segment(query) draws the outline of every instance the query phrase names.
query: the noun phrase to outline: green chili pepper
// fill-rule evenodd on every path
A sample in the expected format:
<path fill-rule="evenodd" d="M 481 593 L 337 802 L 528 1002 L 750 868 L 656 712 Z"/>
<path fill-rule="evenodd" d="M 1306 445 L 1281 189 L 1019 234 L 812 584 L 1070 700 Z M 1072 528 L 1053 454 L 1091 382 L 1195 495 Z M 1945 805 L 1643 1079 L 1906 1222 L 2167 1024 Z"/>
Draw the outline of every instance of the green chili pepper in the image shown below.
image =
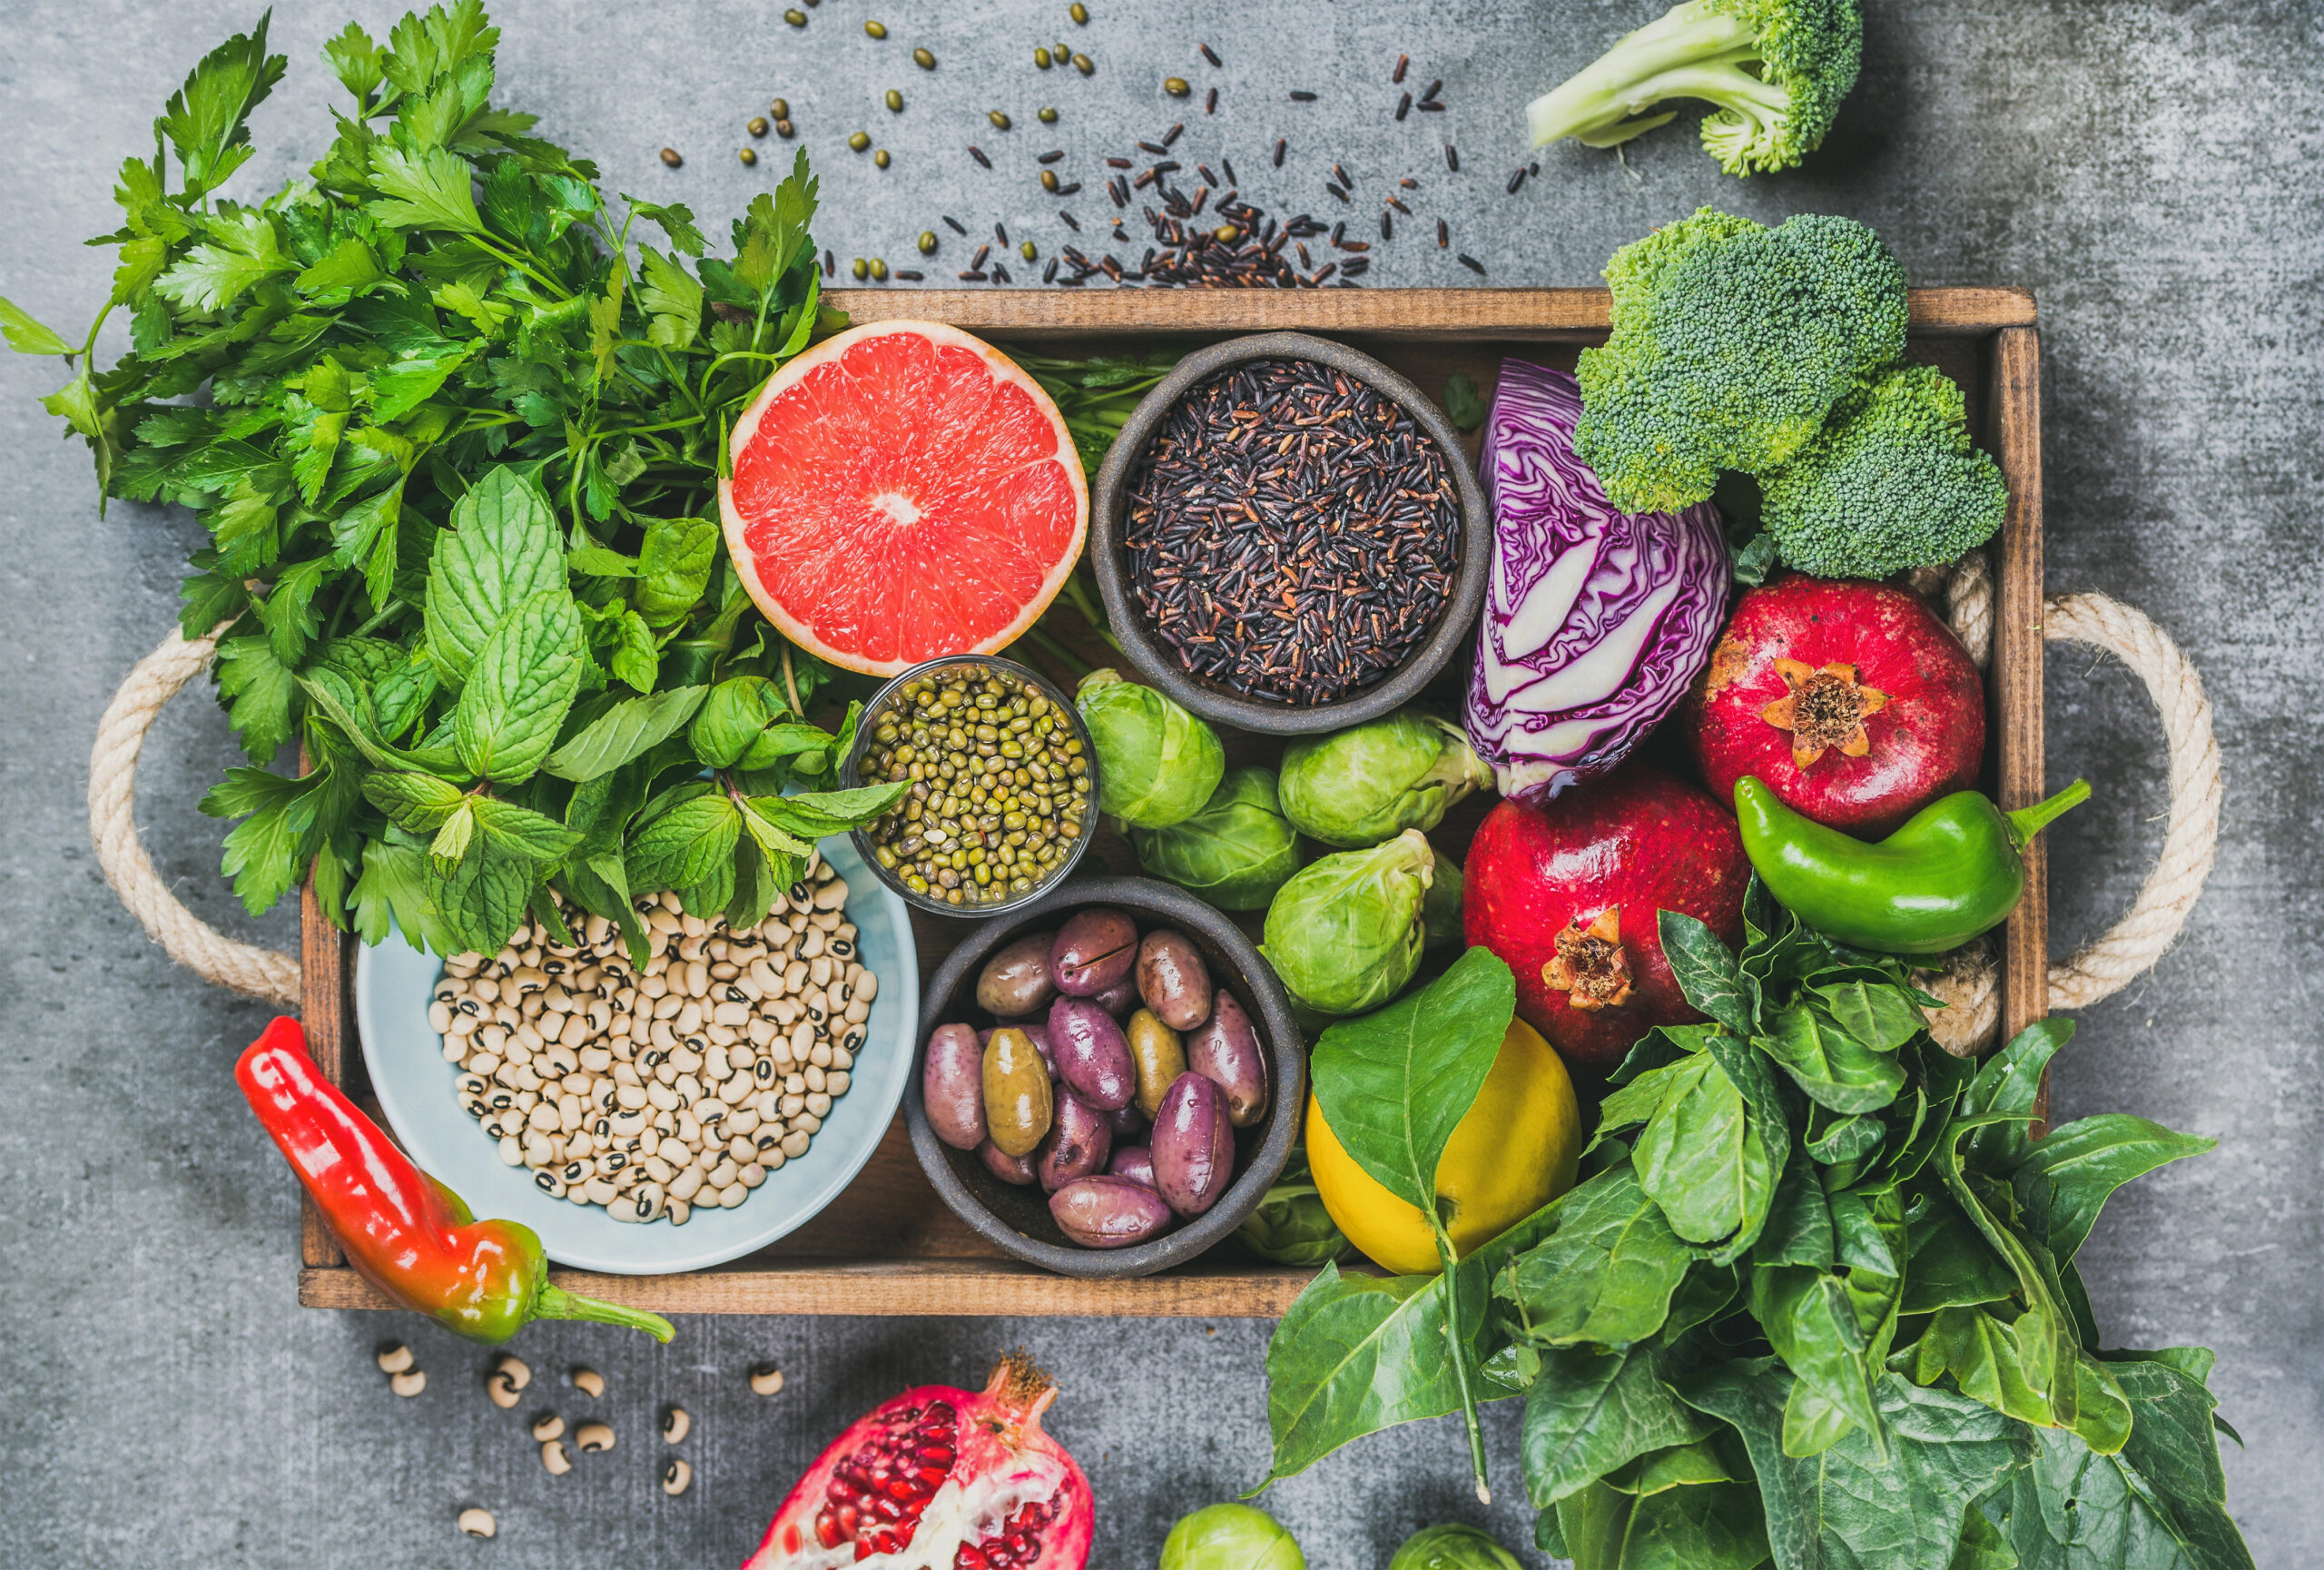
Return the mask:
<path fill-rule="evenodd" d="M 1735 797 L 1744 846 L 1758 876 L 1773 896 L 1809 925 L 1846 944 L 1886 953 L 1929 954 L 1954 949 L 2002 923 L 2017 905 L 2025 889 L 2022 850 L 2040 829 L 2091 795 L 2089 785 L 2081 780 L 2036 805 L 2006 815 L 1977 791 L 1958 792 L 1929 804 L 1885 840 L 1868 844 L 1817 823 L 1784 805 L 1760 780 L 1748 775 L 1737 782 Z"/>

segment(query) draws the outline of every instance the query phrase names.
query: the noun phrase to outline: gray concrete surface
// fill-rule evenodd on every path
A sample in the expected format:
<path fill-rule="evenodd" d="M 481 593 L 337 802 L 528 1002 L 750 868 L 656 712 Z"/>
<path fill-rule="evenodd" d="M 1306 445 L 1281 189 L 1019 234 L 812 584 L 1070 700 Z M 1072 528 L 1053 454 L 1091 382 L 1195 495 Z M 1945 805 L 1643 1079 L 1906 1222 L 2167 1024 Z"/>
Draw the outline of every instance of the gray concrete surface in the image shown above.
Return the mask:
<path fill-rule="evenodd" d="M 1613 157 L 1564 145 L 1511 198 L 1524 103 L 1655 10 L 1655 0 L 1382 0 L 1285 6 L 1098 0 L 1086 30 L 1055 0 L 891 5 L 884 45 L 863 36 L 860 0 L 825 0 L 803 35 L 781 25 L 778 0 L 671 5 L 503 0 L 500 94 L 606 166 L 607 183 L 723 219 L 770 180 L 734 163 L 743 119 L 787 95 L 824 178 L 819 235 L 840 254 L 900 257 L 942 211 L 1053 246 L 1068 237 L 1032 183 L 1032 153 L 1062 144 L 1086 179 L 1099 155 L 1187 118 L 1187 152 L 1234 155 L 1250 190 L 1324 212 L 1324 167 L 1340 159 L 1367 189 L 1414 173 L 1421 225 L 1442 214 L 1497 283 L 1586 283 L 1614 244 L 1709 200 L 1759 216 L 1835 210 L 1879 226 L 1918 282 L 2030 285 L 2044 318 L 2050 587 L 2110 592 L 2149 609 L 2201 663 L 2214 700 L 2230 782 L 2219 867 L 2185 940 L 2150 979 L 2089 1013 L 2056 1078 L 2062 1113 L 2122 1108 L 2219 1138 L 2221 1148 L 2118 1197 L 2083 1258 L 2102 1324 L 2120 1344 L 2214 1346 L 2222 1405 L 2250 1447 L 2226 1451 L 2232 1506 L 2264 1566 L 2324 1560 L 2323 1090 L 2318 687 L 2324 678 L 2319 454 L 2324 451 L 2324 6 L 2278 0 L 1871 0 L 1866 75 L 1828 148 L 1802 173 L 1741 183 L 1721 178 L 1676 127 Z M 1053 1427 L 1087 1460 L 1104 1503 L 1099 1564 L 1149 1564 L 1171 1519 L 1263 1475 L 1265 1326 L 1238 1323 L 691 1319 L 667 1352 L 584 1326 L 543 1326 L 524 1338 L 537 1368 L 601 1368 L 622 1443 L 560 1481 L 544 1476 L 517 1420 L 541 1405 L 581 1408 L 552 1378 L 513 1415 L 477 1398 L 481 1351 L 383 1318 L 302 1312 L 292 1304 L 294 1190 L 236 1097 L 226 1069 L 268 1013 L 176 972 L 117 905 L 95 871 L 82 820 L 88 738 L 114 685 L 172 621 L 190 518 L 129 506 L 99 518 L 84 455 L 35 407 L 53 364 L 0 356 L 0 1564 L 66 1569 L 156 1558 L 198 1565 L 711 1565 L 739 1563 L 795 1473 L 844 1417 L 909 1381 L 972 1381 L 993 1348 L 1024 1343 L 1070 1387 Z M 0 291 L 77 336 L 110 265 L 79 240 L 113 226 L 112 174 L 192 59 L 257 13 L 257 0 L 8 2 L 0 26 Z M 2156 845 L 2165 789 L 2155 726 L 2133 680 L 2069 652 L 2050 660 L 2050 771 L 2093 777 L 2099 796 L 2052 833 L 2058 951 L 2099 932 L 2130 899 Z M 1478 1518 L 1524 1542 L 1511 1406 L 1490 1427 L 1504 1502 L 1484 1514 L 1467 1497 L 1455 1428 L 1433 1423 L 1369 1440 L 1270 1497 L 1325 1570 L 1376 1567 L 1406 1531 L 1435 1518 Z M 215 875 L 222 826 L 192 805 L 235 754 L 220 713 L 196 699 L 168 714 L 147 749 L 142 819 L 154 859 L 193 909 L 231 931 L 288 943 L 290 914 L 244 918 Z M 258 156 L 235 188 L 261 193 L 320 153 L 332 85 L 316 51 L 351 9 L 382 33 L 396 6 L 347 0 L 277 12 L 291 74 L 257 119 Z M 652 1414 L 673 1399 L 696 1413 L 692 1495 L 655 1493 Z M 1374 252 L 1380 286 L 1472 281 L 1433 246 L 1403 237 Z M 389 1396 L 369 1358 L 388 1333 L 412 1335 L 432 1382 L 414 1402 Z M 1452 107 L 1396 125 L 1386 71 L 1401 51 Z M 1062 35 L 1098 60 L 1094 78 L 1032 70 L 1031 47 Z M 499 1513 L 496 1544 L 456 1540 L 453 1509 L 474 1500 Z M 767 1357 L 791 1371 L 782 1399 L 753 1399 L 741 1371 Z M 884 175 L 839 145 L 859 125 L 896 151 Z M 1195 81 L 1193 113 L 1159 96 L 1168 73 Z M 987 174 L 960 151 L 974 139 L 1002 166 Z M 1280 175 L 1263 154 L 1278 133 L 1294 146 Z M 942 61 L 931 76 L 905 59 L 923 41 Z M 1437 143 L 1459 143 L 1465 172 L 1447 176 Z M 890 84 L 911 97 L 901 118 L 877 105 Z"/>

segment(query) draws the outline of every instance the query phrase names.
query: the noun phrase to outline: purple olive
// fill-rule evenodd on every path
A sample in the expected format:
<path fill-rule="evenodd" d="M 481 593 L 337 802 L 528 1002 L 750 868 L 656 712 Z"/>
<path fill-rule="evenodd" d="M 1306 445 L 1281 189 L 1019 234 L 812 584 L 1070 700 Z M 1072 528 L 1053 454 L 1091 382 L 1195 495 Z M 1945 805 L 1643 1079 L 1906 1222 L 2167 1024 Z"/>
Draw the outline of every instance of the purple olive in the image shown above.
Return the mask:
<path fill-rule="evenodd" d="M 1136 1077 L 1127 1037 L 1116 1021 L 1091 1000 L 1060 996 L 1051 1003 L 1047 1032 L 1058 1077 L 1086 1102 L 1102 1111 L 1111 1111 L 1129 1103 L 1136 1093 Z"/>
<path fill-rule="evenodd" d="M 981 1089 L 982 1042 L 978 1032 L 963 1023 L 940 1025 L 930 1037 L 923 1065 L 923 1094 L 930 1126 L 943 1142 L 959 1150 L 973 1150 L 985 1140 L 987 1131 Z"/>
<path fill-rule="evenodd" d="M 1231 1124 L 1238 1129 L 1252 1126 L 1265 1114 L 1269 1098 L 1266 1056 L 1249 1017 L 1232 992 L 1222 988 L 1216 992 L 1210 1018 L 1185 1039 L 1189 1068 L 1217 1084 L 1225 1094 Z"/>
<path fill-rule="evenodd" d="M 994 1028 L 1012 1028 L 1021 1031 L 1031 1041 L 1042 1061 L 1045 1068 L 1053 1079 L 1057 1076 L 1056 1061 L 1045 1017 L 1036 1015 L 999 1021 Z M 980 1030 L 975 1034 L 980 1050 L 989 1041 L 992 1030 Z"/>
<path fill-rule="evenodd" d="M 1122 1108 L 1112 1111 L 1108 1115 L 1117 1146 L 1130 1141 L 1141 1140 L 1149 1126 L 1149 1121 L 1134 1101 Z"/>
<path fill-rule="evenodd" d="M 1011 1157 L 1001 1151 L 988 1139 L 977 1146 L 977 1153 L 989 1171 L 1002 1181 L 1018 1186 L 1030 1186 L 1037 1180 L 1037 1174 L 1031 1160 L 1026 1158 Z"/>
<path fill-rule="evenodd" d="M 1108 1175 L 1086 1177 L 1062 1187 L 1049 1200 L 1050 1215 L 1071 1241 L 1093 1249 L 1122 1248 L 1142 1242 L 1167 1229 L 1173 1217 L 1169 1207 L 1154 1189 L 1128 1179 Z"/>
<path fill-rule="evenodd" d="M 1150 1150 L 1145 1145 L 1129 1145 L 1118 1148 L 1112 1151 L 1108 1166 L 1108 1173 L 1157 1188 Z"/>
<path fill-rule="evenodd" d="M 1193 1218 L 1208 1210 L 1232 1182 L 1235 1148 L 1225 1096 L 1213 1081 L 1190 1071 L 1178 1076 L 1167 1089 L 1157 1113 L 1150 1146 L 1157 1186 L 1173 1210 Z"/>
<path fill-rule="evenodd" d="M 1122 1020 L 1141 1002 L 1136 974 L 1134 969 L 1111 985 L 1092 996 L 1090 1000 L 1098 1004 L 1117 1020 Z"/>
<path fill-rule="evenodd" d="M 1053 1192 L 1070 1181 L 1102 1171 L 1111 1149 L 1111 1131 L 1105 1112 L 1088 1104 L 1068 1091 L 1060 1091 L 1056 1099 L 1052 1126 L 1033 1158 L 1036 1170 L 1044 1190 Z"/>
<path fill-rule="evenodd" d="M 976 1003 L 990 1014 L 1007 1018 L 1033 1014 L 1045 1007 L 1056 989 L 1049 972 L 1048 957 L 1056 934 L 1047 930 L 1021 936 L 1000 948 L 985 964 L 976 984 Z"/>
<path fill-rule="evenodd" d="M 1180 933 L 1165 928 L 1147 933 L 1140 945 L 1135 971 L 1138 992 L 1147 1008 L 1170 1028 L 1183 1032 L 1200 1024 L 1211 1012 L 1212 983 L 1206 965 L 1191 941 Z"/>
<path fill-rule="evenodd" d="M 1059 991 L 1073 997 L 1089 997 L 1105 990 L 1131 972 L 1137 959 L 1137 932 L 1130 918 L 1120 911 L 1106 907 L 1092 907 L 1079 912 L 1064 923 L 1051 947 L 1048 961 L 1050 978 Z"/>

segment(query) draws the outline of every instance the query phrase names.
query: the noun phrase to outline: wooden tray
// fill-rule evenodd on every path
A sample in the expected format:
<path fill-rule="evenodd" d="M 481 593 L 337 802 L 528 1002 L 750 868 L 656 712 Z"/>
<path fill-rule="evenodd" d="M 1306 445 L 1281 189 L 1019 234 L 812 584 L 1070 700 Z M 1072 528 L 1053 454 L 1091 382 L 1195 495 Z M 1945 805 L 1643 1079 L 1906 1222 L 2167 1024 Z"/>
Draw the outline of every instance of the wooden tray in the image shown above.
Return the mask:
<path fill-rule="evenodd" d="M 936 1200 L 912 1155 L 901 1114 L 874 1157 L 841 1200 L 779 1243 L 725 1267 L 681 1276 L 625 1277 L 559 1270 L 554 1279 L 568 1290 L 667 1313 L 1279 1317 L 1315 1273 L 1262 1263 L 1227 1244 L 1189 1265 L 1143 1280 L 1085 1281 L 1058 1277 L 996 1253 Z M 1489 394 L 1507 351 L 1569 366 L 1576 349 L 1605 336 L 1610 299 L 1602 289 L 1259 291 L 1171 290 L 836 291 L 830 299 L 859 321 L 911 317 L 945 321 L 1005 341 L 1039 341 L 1055 351 L 1089 351 L 1164 333 L 1206 341 L 1251 331 L 1294 329 L 1344 337 L 1434 393 L 1458 370 Z M 2025 806 L 2043 796 L 2041 479 L 2038 341 L 2033 297 L 2014 289 L 1914 290 L 1911 357 L 1938 365 L 1965 388 L 1972 423 L 2005 473 L 2012 499 L 1994 561 L 1997 590 L 1986 783 L 2006 809 Z M 324 1071 L 361 1097 L 369 1092 L 351 1035 L 350 941 L 322 920 L 310 889 L 302 917 L 303 1012 L 312 1052 Z M 2047 948 L 2043 841 L 2027 853 L 2028 892 L 2003 934 L 2002 1040 L 2045 1012 Z M 349 1268 L 310 1203 L 303 1210 L 299 1300 L 310 1308 L 388 1308 L 387 1302 Z M 950 950 L 965 923 L 916 914 L 915 930 L 923 975 Z M 1464 804 L 1431 839 L 1458 861 L 1490 799 Z M 1136 870 L 1128 846 L 1108 834 L 1094 844 L 1088 864 Z M 1272 758 L 1266 737 L 1229 737 L 1230 756 Z"/>

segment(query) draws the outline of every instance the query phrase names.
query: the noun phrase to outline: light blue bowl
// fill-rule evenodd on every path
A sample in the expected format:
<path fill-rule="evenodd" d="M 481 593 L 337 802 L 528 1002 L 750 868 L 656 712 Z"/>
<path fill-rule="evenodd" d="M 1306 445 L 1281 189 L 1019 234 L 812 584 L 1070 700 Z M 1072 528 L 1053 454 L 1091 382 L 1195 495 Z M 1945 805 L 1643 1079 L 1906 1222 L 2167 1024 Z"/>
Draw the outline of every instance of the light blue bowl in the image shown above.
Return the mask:
<path fill-rule="evenodd" d="M 441 1039 L 429 1026 L 426 1012 L 443 965 L 395 933 L 379 946 L 360 950 L 355 970 L 355 1016 L 369 1074 L 393 1134 L 417 1164 L 464 1198 L 477 1216 L 510 1219 L 533 1228 L 552 1261 L 572 1268 L 619 1274 L 655 1274 L 701 1269 L 749 1254 L 778 1239 L 814 1217 L 843 1191 L 874 1152 L 893 1120 L 915 1057 L 920 979 L 906 904 L 871 873 L 845 835 L 822 841 L 822 853 L 849 885 L 848 913 L 858 927 L 861 960 L 880 980 L 849 1091 L 838 1099 L 805 1156 L 785 1163 L 736 1209 L 695 1208 L 686 1224 L 615 1222 L 603 1209 L 555 1199 L 534 1187 L 530 1168 L 504 1166 L 496 1146 L 460 1106 L 452 1083 L 461 1071 L 442 1058 Z"/>

